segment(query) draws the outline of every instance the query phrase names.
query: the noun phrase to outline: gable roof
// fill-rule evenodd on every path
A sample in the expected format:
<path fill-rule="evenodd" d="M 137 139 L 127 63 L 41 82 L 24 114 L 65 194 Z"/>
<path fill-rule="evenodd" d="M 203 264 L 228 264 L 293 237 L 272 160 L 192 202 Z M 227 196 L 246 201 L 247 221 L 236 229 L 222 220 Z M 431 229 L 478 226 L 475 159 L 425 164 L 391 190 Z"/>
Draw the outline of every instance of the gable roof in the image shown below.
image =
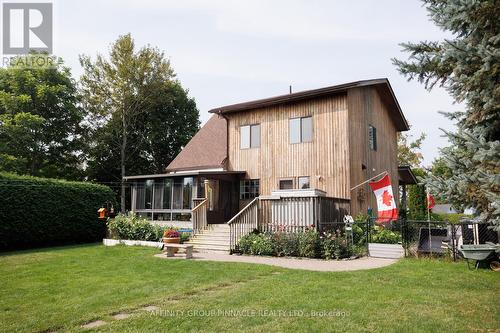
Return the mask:
<path fill-rule="evenodd" d="M 382 99 L 389 109 L 396 126 L 399 131 L 405 131 L 409 130 L 409 125 L 403 113 L 387 78 L 364 80 L 316 89 L 304 91 L 257 100 L 241 103 L 215 108 L 209 111 L 210 113 L 223 114 L 234 112 L 239 112 L 281 104 L 296 102 L 320 97 L 324 97 L 340 93 L 345 92 L 349 89 L 367 86 L 374 86 L 380 94 Z"/>
<path fill-rule="evenodd" d="M 207 169 L 214 168 L 223 168 L 227 155 L 227 129 L 226 120 L 222 117 L 214 114 L 207 122 L 195 135 L 175 158 L 166 168 L 167 171 Z"/>

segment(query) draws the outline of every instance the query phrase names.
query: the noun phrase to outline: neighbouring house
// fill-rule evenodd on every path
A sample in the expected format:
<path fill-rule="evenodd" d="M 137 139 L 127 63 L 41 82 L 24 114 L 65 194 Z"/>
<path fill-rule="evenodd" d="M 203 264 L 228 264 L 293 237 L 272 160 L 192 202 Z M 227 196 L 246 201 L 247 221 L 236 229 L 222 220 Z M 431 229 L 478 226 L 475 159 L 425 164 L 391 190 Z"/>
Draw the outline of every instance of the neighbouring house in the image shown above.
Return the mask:
<path fill-rule="evenodd" d="M 412 184 L 416 180 L 408 167 L 397 167 L 397 133 L 410 129 L 387 78 L 374 79 L 321 88 L 216 108 L 208 112 L 214 114 L 171 163 L 166 168 L 164 174 L 129 176 L 124 179 L 132 184 L 131 210 L 156 221 L 166 221 L 190 227 L 197 233 L 211 225 L 228 223 L 236 229 L 230 233 L 232 242 L 259 225 L 288 224 L 298 227 L 341 220 L 345 214 L 366 213 L 369 208 L 376 210 L 376 202 L 367 184 L 351 190 L 356 185 L 384 171 L 390 176 L 397 203 L 399 194 L 398 184 Z"/>

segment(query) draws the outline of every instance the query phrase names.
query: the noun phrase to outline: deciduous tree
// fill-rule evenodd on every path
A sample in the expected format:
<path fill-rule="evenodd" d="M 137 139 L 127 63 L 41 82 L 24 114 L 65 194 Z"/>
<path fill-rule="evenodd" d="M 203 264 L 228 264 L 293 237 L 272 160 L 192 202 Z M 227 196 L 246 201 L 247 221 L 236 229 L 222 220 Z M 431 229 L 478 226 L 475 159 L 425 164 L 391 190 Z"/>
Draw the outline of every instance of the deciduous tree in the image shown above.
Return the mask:
<path fill-rule="evenodd" d="M 89 121 L 92 129 L 92 144 L 89 151 L 89 171 L 91 178 L 101 181 L 120 181 L 121 210 L 125 209 L 125 198 L 126 188 L 123 179 L 126 175 L 160 172 L 180 150 L 197 130 L 199 125 L 199 114 L 193 99 L 188 97 L 187 93 L 176 79 L 174 72 L 164 54 L 156 48 L 148 46 L 137 49 L 130 34 L 118 37 L 116 42 L 112 44 L 108 58 L 98 54 L 95 60 L 87 56 L 81 56 L 80 61 L 84 70 L 81 80 L 81 88 L 85 107 L 90 113 Z"/>
<path fill-rule="evenodd" d="M 0 69 L 0 170 L 10 171 L 22 174 L 56 178 L 77 179 L 83 177 L 83 159 L 82 152 L 83 146 L 81 122 L 84 116 L 82 109 L 78 107 L 78 99 L 75 81 L 71 77 L 69 69 L 64 66 L 61 59 L 56 59 L 51 66 L 37 66 L 38 61 L 13 61 L 11 66 Z M 45 57 L 39 54 L 29 54 L 27 58 Z"/>

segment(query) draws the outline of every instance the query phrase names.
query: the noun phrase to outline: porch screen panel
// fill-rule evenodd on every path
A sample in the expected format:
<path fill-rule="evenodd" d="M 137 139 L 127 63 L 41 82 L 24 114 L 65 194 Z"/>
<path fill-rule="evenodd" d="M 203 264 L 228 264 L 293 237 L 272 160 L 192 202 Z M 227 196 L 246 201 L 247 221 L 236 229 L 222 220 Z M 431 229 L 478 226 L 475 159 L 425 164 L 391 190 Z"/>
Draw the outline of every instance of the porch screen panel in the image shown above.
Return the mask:
<path fill-rule="evenodd" d="M 144 183 L 142 182 L 135 184 L 136 190 L 136 205 L 135 209 L 138 210 L 146 209 L 145 208 L 145 192 Z"/>
<path fill-rule="evenodd" d="M 152 180 L 147 180 L 144 184 L 145 205 L 144 209 L 152 209 L 153 202 L 153 191 L 154 181 Z"/>
<path fill-rule="evenodd" d="M 191 177 L 186 177 L 188 178 L 184 178 L 183 197 L 183 208 L 186 209 L 191 209 L 192 196 L 193 188 L 193 178 Z"/>
<path fill-rule="evenodd" d="M 153 209 L 162 209 L 163 204 L 164 186 L 163 182 L 156 182 L 154 185 L 154 198 Z"/>
<path fill-rule="evenodd" d="M 183 205 L 183 180 L 181 179 L 175 179 L 173 185 L 173 205 L 172 209 L 182 209 Z"/>
<path fill-rule="evenodd" d="M 163 209 L 171 209 L 171 207 L 172 201 L 171 203 L 172 197 L 172 182 L 170 179 L 166 179 L 164 182 L 163 193 L 163 198 L 162 196 L 163 204 Z"/>

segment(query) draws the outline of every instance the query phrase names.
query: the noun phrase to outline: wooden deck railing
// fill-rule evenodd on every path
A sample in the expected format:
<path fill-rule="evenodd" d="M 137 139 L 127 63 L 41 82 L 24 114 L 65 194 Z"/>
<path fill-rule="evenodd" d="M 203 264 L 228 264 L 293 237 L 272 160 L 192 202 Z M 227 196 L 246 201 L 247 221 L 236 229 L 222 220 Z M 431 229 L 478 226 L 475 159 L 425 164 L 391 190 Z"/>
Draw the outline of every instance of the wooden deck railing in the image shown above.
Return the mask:
<path fill-rule="evenodd" d="M 328 197 L 282 197 L 274 198 L 271 196 L 260 198 L 259 207 L 259 231 L 267 231 L 300 232 L 305 230 L 306 228 L 313 227 L 320 231 L 328 227 L 328 225 L 337 223 L 343 221 L 343 217 L 349 212 L 350 200 Z"/>
<path fill-rule="evenodd" d="M 205 198 L 199 198 L 193 199 L 193 203 L 194 209 L 193 207 L 192 211 L 193 235 L 197 234 L 208 228 L 207 227 L 207 210 L 208 200 Z"/>
<path fill-rule="evenodd" d="M 258 228 L 258 210 L 259 198 L 255 198 L 228 222 L 227 223 L 230 228 L 230 252 L 234 252 L 237 248 L 240 239 L 245 235 L 249 234 L 254 230 Z"/>

